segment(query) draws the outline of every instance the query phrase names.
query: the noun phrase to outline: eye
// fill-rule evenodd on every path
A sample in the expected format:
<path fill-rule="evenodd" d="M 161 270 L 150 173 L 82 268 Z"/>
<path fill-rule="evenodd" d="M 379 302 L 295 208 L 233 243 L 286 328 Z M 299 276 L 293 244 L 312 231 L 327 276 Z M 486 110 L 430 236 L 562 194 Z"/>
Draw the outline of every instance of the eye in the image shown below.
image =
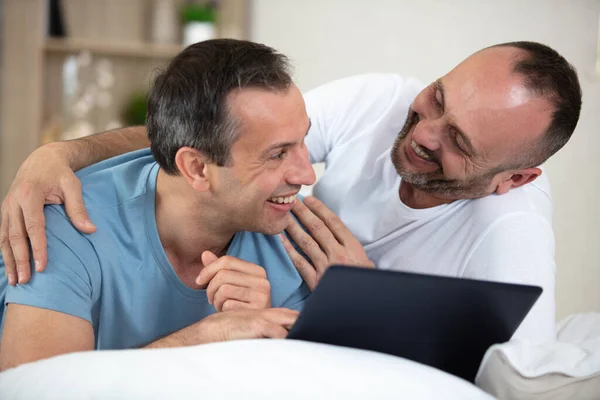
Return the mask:
<path fill-rule="evenodd" d="M 466 154 L 466 152 L 462 147 L 459 142 L 458 138 L 458 134 L 454 129 L 450 129 L 453 141 L 454 144 L 459 151 L 460 152 L 464 154 Z"/>
<path fill-rule="evenodd" d="M 438 112 L 443 112 L 443 107 L 441 103 L 441 93 L 434 86 L 432 89 L 432 93 L 431 100 L 432 104 Z"/>
<path fill-rule="evenodd" d="M 284 158 L 287 154 L 287 151 L 285 150 L 283 150 L 275 154 L 270 157 L 270 160 L 280 160 Z"/>

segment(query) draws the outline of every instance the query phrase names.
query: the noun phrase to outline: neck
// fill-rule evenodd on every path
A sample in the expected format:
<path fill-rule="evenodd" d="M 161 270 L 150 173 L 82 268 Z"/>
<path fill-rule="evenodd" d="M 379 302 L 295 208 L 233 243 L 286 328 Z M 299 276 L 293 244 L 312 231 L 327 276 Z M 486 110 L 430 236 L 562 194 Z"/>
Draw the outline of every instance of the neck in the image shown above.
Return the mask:
<path fill-rule="evenodd" d="M 225 254 L 235 232 L 228 230 L 219 223 L 220 219 L 212 211 L 212 207 L 180 176 L 168 176 L 161 168 L 157 178 L 157 184 L 155 212 L 159 236 L 164 249 L 177 273 L 191 268 L 195 270 L 203 267 L 201 259 L 202 252 L 209 250 L 219 257 Z"/>
<path fill-rule="evenodd" d="M 407 206 L 414 209 L 423 209 L 435 207 L 444 204 L 451 203 L 453 200 L 446 199 L 437 197 L 421 190 L 415 187 L 411 184 L 402 180 L 401 181 L 399 191 L 399 196 L 402 202 Z"/>

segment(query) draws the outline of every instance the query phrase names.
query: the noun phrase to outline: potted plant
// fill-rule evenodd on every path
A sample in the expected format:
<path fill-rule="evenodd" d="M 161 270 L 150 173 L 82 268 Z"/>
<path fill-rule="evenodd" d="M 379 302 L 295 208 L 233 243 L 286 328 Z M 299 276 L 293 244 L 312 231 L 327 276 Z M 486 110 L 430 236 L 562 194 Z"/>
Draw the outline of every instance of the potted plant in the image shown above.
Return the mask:
<path fill-rule="evenodd" d="M 122 116 L 123 120 L 127 126 L 145 125 L 147 108 L 146 101 L 147 93 L 140 91 L 131 94 L 125 106 Z"/>
<path fill-rule="evenodd" d="M 215 26 L 217 10 L 216 4 L 213 2 L 200 3 L 196 2 L 188 2 L 181 6 L 180 12 L 183 28 L 183 44 L 186 46 L 202 41 L 215 38 Z"/>

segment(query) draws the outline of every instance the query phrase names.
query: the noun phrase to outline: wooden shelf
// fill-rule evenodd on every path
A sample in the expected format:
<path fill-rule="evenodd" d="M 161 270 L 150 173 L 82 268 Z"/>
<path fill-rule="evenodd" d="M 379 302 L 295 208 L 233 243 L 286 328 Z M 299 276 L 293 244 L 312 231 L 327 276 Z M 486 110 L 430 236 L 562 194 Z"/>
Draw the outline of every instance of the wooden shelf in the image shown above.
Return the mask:
<path fill-rule="evenodd" d="M 76 39 L 46 39 L 44 43 L 44 51 L 47 53 L 58 53 L 71 54 L 83 51 L 89 51 L 94 54 L 109 56 L 159 59 L 163 58 L 166 59 L 171 58 L 178 54 L 184 47 L 180 45 L 164 45 L 145 43 L 135 43 L 117 42 L 111 43 L 92 40 Z"/>
<path fill-rule="evenodd" d="M 166 63 L 184 48 L 180 45 L 158 45 L 144 41 L 153 23 L 150 0 L 65 0 L 61 2 L 65 26 L 70 38 L 45 38 L 46 26 L 40 21 L 47 21 L 49 9 L 46 0 L 0 0 L 2 4 L 2 45 L 0 49 L 2 87 L 0 93 L 0 131 L 4 133 L 0 137 L 0 199 L 5 195 L 20 165 L 30 152 L 39 146 L 43 130 L 56 125 L 60 131 L 68 105 L 64 103 L 63 71 L 65 58 L 85 51 L 92 53 L 94 63 L 100 58 L 109 58 L 114 84 L 109 91 L 112 101 L 105 107 L 97 107 L 87 120 L 99 131 L 105 129 L 111 121 L 120 120 L 123 108 L 133 93 L 147 89 L 157 71 L 164 67 Z M 217 36 L 244 39 L 248 37 L 248 23 L 251 15 L 248 0 L 218 0 Z M 98 76 L 98 68 L 87 68 L 80 77 L 82 86 Z M 172 0 L 176 7 L 185 0 Z"/>

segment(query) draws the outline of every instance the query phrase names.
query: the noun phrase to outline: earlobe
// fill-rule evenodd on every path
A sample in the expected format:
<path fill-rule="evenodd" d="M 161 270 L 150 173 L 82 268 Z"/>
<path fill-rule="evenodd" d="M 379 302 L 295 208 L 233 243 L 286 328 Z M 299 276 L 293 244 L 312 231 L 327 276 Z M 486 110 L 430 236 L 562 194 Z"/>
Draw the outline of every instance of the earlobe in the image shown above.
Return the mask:
<path fill-rule="evenodd" d="M 205 191 L 209 189 L 210 185 L 208 177 L 208 164 L 206 161 L 204 156 L 198 150 L 188 147 L 184 147 L 179 149 L 175 157 L 176 165 L 181 175 L 192 188 L 197 191 Z"/>
<path fill-rule="evenodd" d="M 527 169 L 519 170 L 512 174 L 506 179 L 501 182 L 497 187 L 495 192 L 499 195 L 503 195 L 512 189 L 525 185 L 535 180 L 542 173 L 541 169 L 537 168 L 529 168 Z"/>

